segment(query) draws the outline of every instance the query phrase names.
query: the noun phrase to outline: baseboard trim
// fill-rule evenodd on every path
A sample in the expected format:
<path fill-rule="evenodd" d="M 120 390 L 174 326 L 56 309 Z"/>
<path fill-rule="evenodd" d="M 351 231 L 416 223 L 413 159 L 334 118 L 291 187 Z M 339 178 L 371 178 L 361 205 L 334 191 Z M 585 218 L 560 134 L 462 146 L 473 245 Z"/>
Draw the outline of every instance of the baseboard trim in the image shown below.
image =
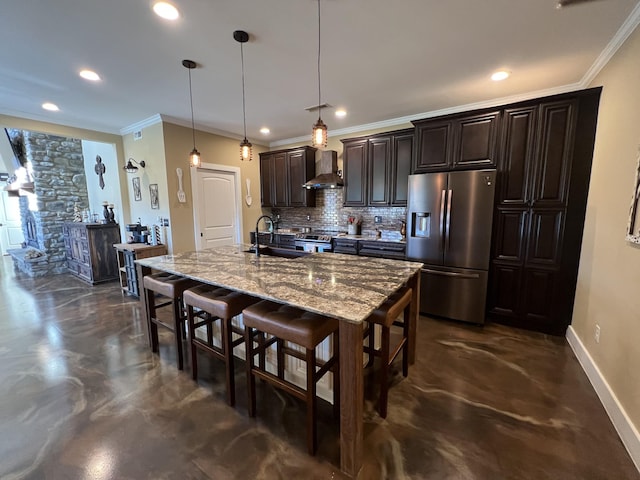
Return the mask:
<path fill-rule="evenodd" d="M 640 434 L 633 424 L 591 356 L 571 325 L 566 332 L 566 338 L 573 351 L 595 390 L 599 398 L 637 469 L 640 473 Z"/>

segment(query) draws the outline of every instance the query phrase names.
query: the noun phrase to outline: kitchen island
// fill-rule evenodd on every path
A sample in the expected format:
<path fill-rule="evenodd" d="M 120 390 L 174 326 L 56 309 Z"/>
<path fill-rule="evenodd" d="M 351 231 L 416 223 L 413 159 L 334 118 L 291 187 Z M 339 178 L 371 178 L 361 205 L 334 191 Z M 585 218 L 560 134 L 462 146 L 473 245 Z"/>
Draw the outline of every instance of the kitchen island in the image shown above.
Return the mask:
<path fill-rule="evenodd" d="M 340 450 L 342 472 L 356 478 L 362 466 L 363 442 L 363 324 L 368 316 L 390 296 L 405 284 L 411 286 L 414 292 L 411 310 L 410 332 L 415 339 L 418 310 L 418 298 L 421 263 L 328 253 L 317 253 L 292 259 L 264 256 L 257 257 L 248 251 L 249 245 L 235 245 L 192 252 L 136 260 L 140 279 L 152 269 L 167 272 L 209 284 L 243 292 L 261 298 L 286 304 L 339 319 L 340 367 Z M 142 301 L 144 312 L 146 318 L 146 303 Z"/>

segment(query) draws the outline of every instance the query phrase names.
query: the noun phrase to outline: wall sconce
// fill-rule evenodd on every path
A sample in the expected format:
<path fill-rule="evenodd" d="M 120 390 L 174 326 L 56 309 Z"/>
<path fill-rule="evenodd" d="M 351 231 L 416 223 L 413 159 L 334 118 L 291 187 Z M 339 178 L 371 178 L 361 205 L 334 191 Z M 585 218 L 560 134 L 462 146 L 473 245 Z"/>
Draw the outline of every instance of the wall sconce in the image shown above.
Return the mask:
<path fill-rule="evenodd" d="M 144 160 L 138 162 L 134 159 L 130 157 L 127 162 L 127 164 L 123 167 L 126 172 L 129 173 L 135 173 L 138 171 L 138 167 L 136 165 L 138 165 L 142 168 L 144 169 L 146 164 Z M 135 166 L 134 163 L 136 164 Z"/>

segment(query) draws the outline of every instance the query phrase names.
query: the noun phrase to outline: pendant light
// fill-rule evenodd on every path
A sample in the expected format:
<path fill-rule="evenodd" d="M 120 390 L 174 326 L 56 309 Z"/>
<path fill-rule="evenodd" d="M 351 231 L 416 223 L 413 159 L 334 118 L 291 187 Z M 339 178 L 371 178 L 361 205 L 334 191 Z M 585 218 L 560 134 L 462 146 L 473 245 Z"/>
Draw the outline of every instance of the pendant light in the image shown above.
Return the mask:
<path fill-rule="evenodd" d="M 190 97 L 191 119 L 192 126 L 193 148 L 189 155 L 190 161 L 190 166 L 195 167 L 199 167 L 201 163 L 200 154 L 196 148 L 195 143 L 195 128 L 194 123 L 193 104 L 192 93 L 191 70 L 196 68 L 196 62 L 186 59 L 181 62 L 183 66 L 188 69 L 189 79 L 189 93 Z"/>
<path fill-rule="evenodd" d="M 244 69 L 243 46 L 249 39 L 249 34 L 246 32 L 241 30 L 237 30 L 232 34 L 235 40 L 240 43 L 242 72 L 242 96 L 243 114 L 244 138 L 240 145 L 240 157 L 241 161 L 247 160 L 252 161 L 252 144 L 248 141 L 246 133 L 246 122 L 245 99 L 245 82 Z"/>
<path fill-rule="evenodd" d="M 327 127 L 321 118 L 321 111 L 322 107 L 321 98 L 320 66 L 321 40 L 321 28 L 320 5 L 320 0 L 317 0 L 318 8 L 318 58 L 317 62 L 318 80 L 318 110 L 319 116 L 317 122 L 313 125 L 312 136 L 312 146 L 317 147 L 326 147 L 327 143 Z"/>

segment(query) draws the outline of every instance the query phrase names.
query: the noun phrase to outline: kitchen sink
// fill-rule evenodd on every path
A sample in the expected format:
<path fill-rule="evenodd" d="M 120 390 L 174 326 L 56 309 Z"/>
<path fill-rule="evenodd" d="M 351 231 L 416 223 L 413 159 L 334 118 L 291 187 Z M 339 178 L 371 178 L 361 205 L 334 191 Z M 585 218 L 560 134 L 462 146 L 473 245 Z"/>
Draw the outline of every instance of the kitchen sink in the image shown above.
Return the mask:
<path fill-rule="evenodd" d="M 260 246 L 260 255 L 275 257 L 286 258 L 296 258 L 302 256 L 308 255 L 310 253 L 304 251 L 285 248 L 281 248 L 268 246 Z M 245 250 L 245 252 L 250 253 L 255 253 L 255 247 L 253 247 L 248 250 Z"/>

